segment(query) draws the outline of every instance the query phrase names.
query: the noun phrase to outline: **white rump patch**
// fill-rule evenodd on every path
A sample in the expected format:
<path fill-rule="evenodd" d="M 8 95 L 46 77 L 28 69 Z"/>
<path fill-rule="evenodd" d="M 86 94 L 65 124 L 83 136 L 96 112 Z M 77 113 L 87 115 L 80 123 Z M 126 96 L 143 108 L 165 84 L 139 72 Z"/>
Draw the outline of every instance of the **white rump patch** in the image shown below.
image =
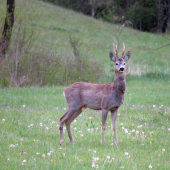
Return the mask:
<path fill-rule="evenodd" d="M 63 94 L 65 98 L 65 92 L 63 90 Z"/>

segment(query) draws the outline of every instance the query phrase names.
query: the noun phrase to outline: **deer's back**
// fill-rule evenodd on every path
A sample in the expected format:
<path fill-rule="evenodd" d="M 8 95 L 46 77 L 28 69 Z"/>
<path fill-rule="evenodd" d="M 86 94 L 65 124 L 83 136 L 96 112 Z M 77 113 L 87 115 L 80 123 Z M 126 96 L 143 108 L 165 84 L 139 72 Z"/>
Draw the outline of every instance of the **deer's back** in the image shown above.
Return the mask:
<path fill-rule="evenodd" d="M 64 91 L 65 97 L 67 101 L 69 107 L 73 107 L 77 106 L 78 108 L 83 107 L 87 107 L 96 110 L 106 109 L 111 110 L 116 107 L 118 107 L 123 103 L 124 97 L 120 92 L 114 89 L 114 87 L 113 83 L 105 84 L 103 85 L 99 84 L 87 83 L 81 82 L 77 82 L 67 87 Z"/>

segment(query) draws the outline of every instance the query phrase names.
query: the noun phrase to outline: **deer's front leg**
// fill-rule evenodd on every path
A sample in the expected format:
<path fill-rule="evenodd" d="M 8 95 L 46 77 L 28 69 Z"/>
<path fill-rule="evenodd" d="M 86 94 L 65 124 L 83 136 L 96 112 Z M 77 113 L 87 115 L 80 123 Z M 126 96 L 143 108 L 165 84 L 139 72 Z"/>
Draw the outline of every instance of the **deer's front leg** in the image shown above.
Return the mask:
<path fill-rule="evenodd" d="M 103 109 L 102 112 L 102 135 L 101 144 L 105 143 L 104 142 L 104 138 L 106 126 L 106 122 L 108 111 L 108 110 Z"/>
<path fill-rule="evenodd" d="M 111 116 L 113 129 L 115 138 L 115 142 L 116 146 L 118 145 L 117 132 L 117 131 L 116 127 L 117 129 L 116 124 L 116 118 L 118 109 L 117 109 L 113 111 L 111 111 Z"/>

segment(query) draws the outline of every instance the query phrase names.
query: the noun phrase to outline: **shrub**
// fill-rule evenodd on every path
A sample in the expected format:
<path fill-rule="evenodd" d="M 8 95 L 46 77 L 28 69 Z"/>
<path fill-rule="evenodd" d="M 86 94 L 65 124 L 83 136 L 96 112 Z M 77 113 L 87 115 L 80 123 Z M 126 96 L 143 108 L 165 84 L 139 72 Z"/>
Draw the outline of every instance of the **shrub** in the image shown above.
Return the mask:
<path fill-rule="evenodd" d="M 35 30 L 31 30 L 25 25 L 24 25 L 21 20 L 18 24 L 13 33 L 14 34 L 11 40 L 11 44 L 9 49 L 4 58 L 1 62 L 0 73 L 0 86 L 4 86 L 6 87 L 11 86 L 15 86 L 19 87 L 23 86 L 38 85 L 42 86 L 47 85 L 54 85 L 58 84 L 63 85 L 67 85 L 78 81 L 95 82 L 102 83 L 102 78 L 103 72 L 99 63 L 95 60 L 93 55 L 86 54 L 81 54 L 78 48 L 78 41 L 72 40 L 70 37 L 70 41 L 72 47 L 74 51 L 73 53 L 69 52 L 64 52 L 59 55 L 56 51 L 50 50 L 43 50 L 46 48 L 33 45 L 37 36 L 37 35 Z"/>

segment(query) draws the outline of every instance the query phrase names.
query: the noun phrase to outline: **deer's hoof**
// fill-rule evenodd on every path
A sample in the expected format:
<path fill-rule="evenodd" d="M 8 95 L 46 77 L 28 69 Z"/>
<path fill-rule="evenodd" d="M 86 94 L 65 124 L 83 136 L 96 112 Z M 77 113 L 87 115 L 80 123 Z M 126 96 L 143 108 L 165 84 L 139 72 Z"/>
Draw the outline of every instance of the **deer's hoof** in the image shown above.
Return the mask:
<path fill-rule="evenodd" d="M 64 145 L 64 141 L 62 141 L 61 140 L 60 145 Z"/>

